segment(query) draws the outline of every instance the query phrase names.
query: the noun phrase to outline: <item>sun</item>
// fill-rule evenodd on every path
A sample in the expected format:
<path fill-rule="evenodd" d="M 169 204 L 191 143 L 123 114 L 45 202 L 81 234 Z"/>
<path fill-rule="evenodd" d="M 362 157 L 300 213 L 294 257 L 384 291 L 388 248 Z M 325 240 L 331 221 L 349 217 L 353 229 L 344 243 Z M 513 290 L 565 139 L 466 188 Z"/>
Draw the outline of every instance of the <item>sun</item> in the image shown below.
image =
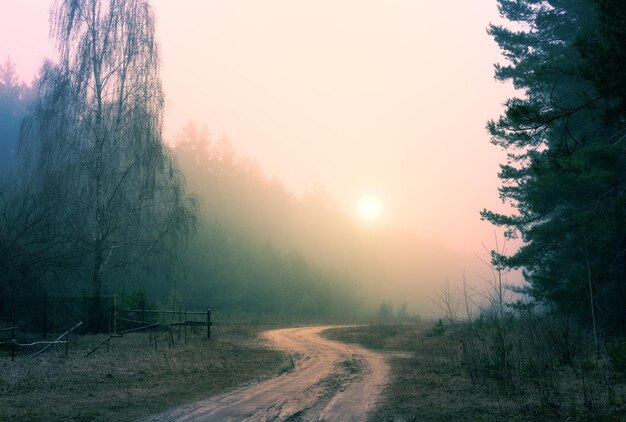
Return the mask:
<path fill-rule="evenodd" d="M 378 197 L 374 195 L 366 195 L 361 197 L 358 201 L 357 206 L 357 210 L 358 214 L 363 220 L 368 221 L 374 221 L 380 218 L 383 210 L 382 203 Z"/>

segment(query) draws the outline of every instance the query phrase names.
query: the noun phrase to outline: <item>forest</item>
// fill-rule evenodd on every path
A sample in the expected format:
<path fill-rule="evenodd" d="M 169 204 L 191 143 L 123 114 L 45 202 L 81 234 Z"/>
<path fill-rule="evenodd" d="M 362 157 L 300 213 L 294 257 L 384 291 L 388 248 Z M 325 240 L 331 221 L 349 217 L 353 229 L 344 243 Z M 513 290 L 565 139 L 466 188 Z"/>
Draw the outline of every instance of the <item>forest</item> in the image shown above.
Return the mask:
<path fill-rule="evenodd" d="M 0 114 L 2 134 L 2 178 L 1 265 L 3 275 L 0 294 L 3 316 L 8 319 L 15 306 L 29 308 L 42 297 L 59 297 L 66 307 L 88 307 L 88 331 L 106 330 L 111 297 L 117 295 L 127 307 L 182 304 L 200 309 L 208 305 L 221 312 L 315 319 L 352 318 L 362 315 L 362 299 L 354 279 L 368 273 L 373 283 L 380 272 L 380 239 L 363 233 L 338 210 L 331 197 L 319 189 L 299 198 L 287 191 L 278 180 L 269 180 L 252 160 L 237 153 L 226 139 L 212 140 L 207 130 L 191 122 L 181 129 L 171 149 L 162 137 L 163 100 L 152 12 L 141 1 L 113 2 L 108 9 L 99 3 L 107 17 L 96 17 L 84 2 L 73 5 L 60 4 L 53 14 L 53 33 L 58 46 L 61 63 L 44 62 L 37 79 L 29 85 L 20 80 L 10 59 L 0 68 Z"/>
<path fill-rule="evenodd" d="M 179 302 L 193 308 L 211 307 L 226 312 L 301 319 L 346 320 L 373 314 L 387 299 L 388 280 L 408 287 L 419 279 L 424 283 L 441 284 L 447 274 L 428 272 L 419 252 L 438 247 L 397 229 L 366 232 L 340 210 L 332 196 L 319 187 L 299 196 L 289 191 L 279 179 L 268 177 L 254 159 L 236 151 L 226 136 L 215 139 L 206 127 L 190 121 L 170 140 L 163 136 L 165 95 L 162 88 L 154 12 L 145 1 L 108 1 L 57 2 L 52 12 L 51 33 L 60 60 L 44 62 L 34 82 L 21 81 L 10 58 L 0 68 L 0 315 L 6 318 L 11 307 L 41 296 L 78 298 L 89 315 L 88 330 L 105 330 L 110 297 L 156 307 Z M 626 314 L 625 140 L 626 90 L 623 65 L 626 61 L 626 14 L 619 0 L 535 1 L 500 1 L 500 12 L 510 25 L 493 25 L 487 30 L 502 50 L 506 63 L 496 65 L 495 78 L 513 83 L 519 95 L 506 101 L 504 114 L 486 124 L 492 143 L 508 152 L 508 161 L 501 164 L 501 199 L 513 209 L 510 214 L 483 209 L 482 218 L 505 230 L 508 237 L 521 240 L 521 247 L 511 255 L 493 250 L 490 265 L 501 271 L 522 270 L 524 284 L 513 288 L 516 294 L 510 309 L 534 308 L 565 315 L 596 331 L 623 333 Z"/>
<path fill-rule="evenodd" d="M 48 31 L 55 52 L 41 62 L 32 81 L 25 80 L 20 60 L 0 57 L 0 343 L 4 369 L 0 373 L 0 420 L 241 420 L 409 420 L 626 420 L 626 3 L 621 0 L 498 0 L 441 6 L 433 2 L 248 2 L 245 7 L 228 2 L 168 2 L 141 0 L 51 0 Z M 504 103 L 496 104 L 479 65 L 487 60 Z M 500 56 L 492 60 L 475 30 L 482 16 L 493 20 L 479 28 Z"/>

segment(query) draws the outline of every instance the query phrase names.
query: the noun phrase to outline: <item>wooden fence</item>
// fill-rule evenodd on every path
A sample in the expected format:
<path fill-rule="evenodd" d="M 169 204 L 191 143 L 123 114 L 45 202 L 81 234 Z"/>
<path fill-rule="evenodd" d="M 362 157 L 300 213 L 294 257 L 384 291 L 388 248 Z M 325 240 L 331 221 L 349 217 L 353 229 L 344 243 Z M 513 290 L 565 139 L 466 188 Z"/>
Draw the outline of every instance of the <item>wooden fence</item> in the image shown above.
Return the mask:
<path fill-rule="evenodd" d="M 82 321 L 75 324 L 70 328 L 68 319 L 77 315 L 72 314 L 78 308 L 83 314 L 86 308 L 84 298 L 58 298 L 45 295 L 30 302 L 31 308 L 25 309 L 14 304 L 9 311 L 5 306 L 2 320 L 6 323 L 4 329 L 0 324 L 0 348 L 10 349 L 12 362 L 20 348 L 29 350 L 41 345 L 43 348 L 29 355 L 35 357 L 57 344 L 64 344 L 66 356 L 71 332 L 85 326 Z M 171 348 L 175 345 L 175 337 L 187 343 L 188 327 L 201 327 L 206 329 L 206 339 L 210 340 L 212 324 L 210 307 L 201 312 L 186 310 L 179 306 L 178 310 L 132 309 L 117 308 L 116 299 L 113 295 L 111 299 L 110 316 L 104 318 L 109 320 L 109 337 L 84 356 L 87 357 L 104 345 L 108 347 L 111 339 L 121 337 L 125 334 L 144 331 L 148 331 L 150 344 L 157 348 L 158 333 L 166 332 L 167 342 Z M 50 328 L 59 333 L 62 329 L 64 332 L 51 342 L 46 340 Z M 105 304 L 104 313 L 109 314 Z M 65 324 L 61 324 L 60 319 L 66 320 Z M 33 303 L 41 304 L 36 308 Z M 15 314 L 18 309 L 22 314 Z M 21 302 L 27 302 L 23 297 Z M 13 312 L 7 315 L 7 311 Z"/>
<path fill-rule="evenodd" d="M 156 350 L 158 347 L 157 332 L 166 330 L 168 337 L 168 346 L 173 347 L 175 343 L 175 329 L 177 338 L 187 343 L 187 327 L 206 327 L 206 336 L 207 342 L 211 337 L 211 327 L 213 323 L 211 319 L 211 311 L 209 307 L 205 312 L 189 311 L 180 307 L 176 310 L 134 309 L 117 308 L 115 297 L 113 297 L 111 312 L 111 331 L 109 337 L 85 355 L 86 358 L 106 344 L 108 348 L 112 339 L 121 337 L 126 334 L 144 331 L 149 331 L 149 342 Z"/>
<path fill-rule="evenodd" d="M 158 324 L 157 327 L 167 327 L 171 328 L 178 327 L 178 332 L 182 327 L 185 334 L 188 326 L 206 326 L 207 341 L 211 336 L 211 311 L 209 307 L 205 312 L 189 311 L 180 307 L 179 310 L 130 309 L 123 309 L 116 306 L 115 298 L 113 298 L 113 304 L 111 312 L 112 330 L 113 334 L 122 334 L 133 331 L 138 331 L 148 329 L 153 325 Z M 119 330 L 122 326 L 127 329 Z"/>
<path fill-rule="evenodd" d="M 15 325 L 15 321 L 13 321 L 13 326 L 0 329 L 0 333 L 11 331 L 11 336 L 10 340 L 0 341 L 0 347 L 10 343 L 11 353 L 11 360 L 14 361 L 15 357 L 16 348 L 21 347 L 28 348 L 43 345 L 45 346 L 36 352 L 28 356 L 32 358 L 42 353 L 54 345 L 59 344 L 65 344 L 65 354 L 67 357 L 68 351 L 69 339 L 70 333 L 82 325 L 82 321 L 76 324 L 71 328 L 67 330 L 56 338 L 54 341 L 36 341 L 25 343 L 19 342 L 16 335 L 19 329 L 19 327 Z"/>

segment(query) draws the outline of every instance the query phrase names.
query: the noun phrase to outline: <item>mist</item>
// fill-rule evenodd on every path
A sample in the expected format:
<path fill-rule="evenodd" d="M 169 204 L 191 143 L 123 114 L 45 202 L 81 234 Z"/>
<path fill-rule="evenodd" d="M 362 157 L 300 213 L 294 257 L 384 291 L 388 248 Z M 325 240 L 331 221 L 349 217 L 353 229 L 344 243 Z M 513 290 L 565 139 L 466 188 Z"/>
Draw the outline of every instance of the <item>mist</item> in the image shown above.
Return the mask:
<path fill-rule="evenodd" d="M 445 280 L 460 288 L 464 279 L 474 286 L 491 277 L 488 252 L 502 236 L 478 216 L 481 209 L 507 209 L 498 199 L 497 168 L 503 154 L 489 144 L 484 123 L 501 110 L 500 105 L 513 88 L 493 81 L 491 67 L 498 59 L 498 48 L 483 29 L 499 18 L 495 2 L 426 8 L 413 2 L 399 1 L 385 6 L 324 2 L 299 7 L 289 2 L 230 4 L 211 4 L 190 1 L 183 4 L 154 3 L 154 20 L 164 98 L 161 140 L 184 182 L 184 194 L 197 205 L 194 227 L 183 244 L 163 247 L 169 256 L 166 272 L 157 269 L 164 261 L 150 250 L 141 266 L 115 269 L 103 281 L 103 295 L 143 289 L 163 304 L 174 297 L 190 302 L 199 297 L 211 297 L 218 306 L 243 312 L 255 309 L 254 298 L 260 295 L 275 304 L 256 311 L 292 313 L 304 305 L 308 316 L 329 297 L 335 297 L 334 309 L 353 309 L 354 315 L 375 312 L 384 301 L 424 317 L 436 317 L 440 311 L 434 303 Z M 12 11 L 3 15 L 2 38 L 15 41 L 0 46 L 0 56 L 11 57 L 4 68 L 14 67 L 15 80 L 4 85 L 21 88 L 25 94 L 12 94 L 22 104 L 16 109 L 6 96 L 3 128 L 4 158 L 3 171 L 28 160 L 33 141 L 19 138 L 18 129 L 44 74 L 43 57 L 60 60 L 42 23 L 49 18 L 50 2 L 14 5 Z M 63 277 L 63 289 L 71 295 L 86 293 L 79 279 L 90 264 L 75 262 Z M 362 215 L 358 203 L 368 195 L 378 201 L 381 212 L 373 218 Z M 319 299 L 306 305 L 291 303 L 305 291 Z M 38 21 L 37 30 L 28 32 L 11 22 Z M 293 293 L 274 303 L 268 299 L 290 287 Z M 14 181 L 23 169 L 5 177 Z M 16 157 L 19 144 L 25 152 L 21 158 Z M 257 277 L 260 267 L 266 267 L 263 277 Z M 521 278 L 513 274 L 511 283 L 519 283 Z"/>
<path fill-rule="evenodd" d="M 626 76 L 626 3 L 617 0 L 345 1 L 242 0 L 238 1 L 75 0 L 5 0 L 0 17 L 0 361 L 0 420 L 459 420 L 613 420 L 626 413 Z"/>

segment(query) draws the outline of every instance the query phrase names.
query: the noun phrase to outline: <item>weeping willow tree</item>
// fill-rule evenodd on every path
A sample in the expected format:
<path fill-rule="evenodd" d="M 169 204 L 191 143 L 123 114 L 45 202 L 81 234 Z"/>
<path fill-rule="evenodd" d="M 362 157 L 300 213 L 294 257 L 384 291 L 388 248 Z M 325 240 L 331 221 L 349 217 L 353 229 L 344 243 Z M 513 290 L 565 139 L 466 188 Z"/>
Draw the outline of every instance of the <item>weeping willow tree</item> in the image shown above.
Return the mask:
<path fill-rule="evenodd" d="M 51 35 L 54 39 L 60 56 L 59 64 L 44 64 L 36 108 L 25 124 L 21 143 L 23 156 L 28 157 L 26 169 L 41 194 L 63 204 L 57 208 L 60 236 L 72 242 L 71 258 L 79 261 L 81 270 L 90 281 L 90 294 L 98 304 L 107 275 L 115 269 L 137 265 L 158 252 L 171 249 L 191 230 L 195 217 L 195 207 L 192 199 L 185 194 L 183 178 L 162 140 L 163 94 L 160 81 L 158 48 L 155 38 L 154 15 L 148 2 L 141 0 L 57 0 L 51 12 Z"/>

